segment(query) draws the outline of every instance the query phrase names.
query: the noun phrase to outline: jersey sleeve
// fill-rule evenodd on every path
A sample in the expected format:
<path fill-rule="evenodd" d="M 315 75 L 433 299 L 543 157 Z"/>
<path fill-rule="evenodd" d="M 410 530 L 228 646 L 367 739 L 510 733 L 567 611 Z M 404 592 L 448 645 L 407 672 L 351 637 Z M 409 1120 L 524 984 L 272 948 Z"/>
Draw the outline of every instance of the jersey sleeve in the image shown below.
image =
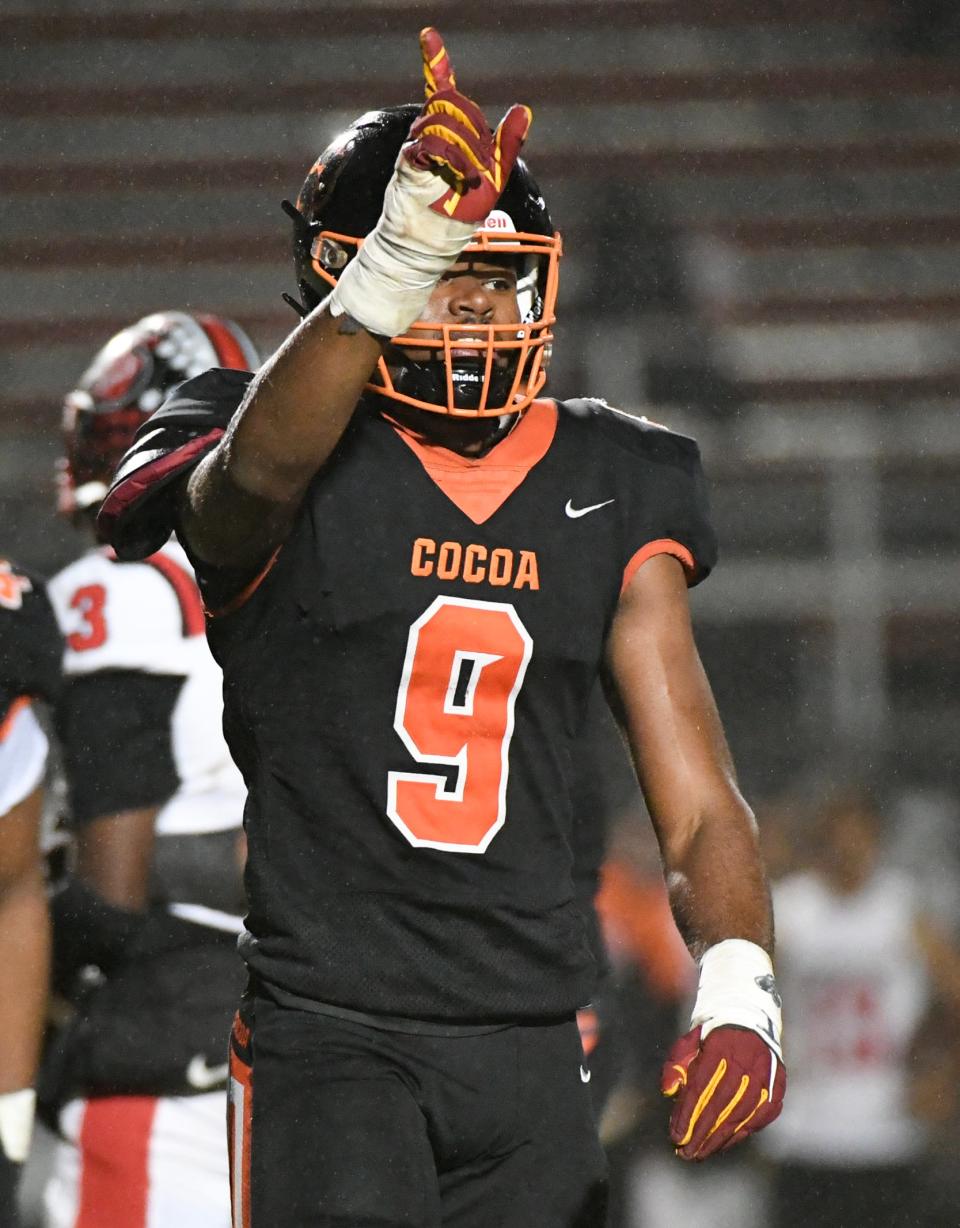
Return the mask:
<path fill-rule="evenodd" d="M 711 519 L 706 483 L 698 446 L 694 440 L 643 420 L 631 419 L 626 427 L 630 473 L 623 478 L 630 492 L 627 499 L 624 525 L 622 591 L 627 587 L 641 565 L 649 558 L 659 554 L 669 554 L 681 561 L 690 587 L 700 582 L 712 571 L 717 559 L 717 541 Z"/>
<path fill-rule="evenodd" d="M 144 423 L 120 465 L 98 515 L 98 528 L 102 538 L 113 546 L 119 558 L 126 560 L 141 559 L 158 551 L 174 529 L 176 480 L 188 473 L 218 443 L 252 379 L 253 373 L 216 368 L 185 382 L 172 391 L 165 403 Z"/>
<path fill-rule="evenodd" d="M 110 813 L 162 805 L 177 789 L 179 781 L 172 741 L 172 713 L 184 683 L 184 678 L 124 670 L 106 670 L 69 679 L 57 710 L 57 731 L 62 743 L 65 772 L 69 783 L 72 821 L 79 826 Z"/>
<path fill-rule="evenodd" d="M 48 751 L 47 737 L 32 710 L 28 700 L 22 699 L 14 702 L 0 722 L 0 819 L 33 792 L 43 779 Z"/>
<path fill-rule="evenodd" d="M 0 557 L 0 723 L 13 703 L 22 696 L 38 697 L 50 702 L 54 701 L 60 689 L 63 643 L 44 583 L 39 577 L 18 568 Z"/>

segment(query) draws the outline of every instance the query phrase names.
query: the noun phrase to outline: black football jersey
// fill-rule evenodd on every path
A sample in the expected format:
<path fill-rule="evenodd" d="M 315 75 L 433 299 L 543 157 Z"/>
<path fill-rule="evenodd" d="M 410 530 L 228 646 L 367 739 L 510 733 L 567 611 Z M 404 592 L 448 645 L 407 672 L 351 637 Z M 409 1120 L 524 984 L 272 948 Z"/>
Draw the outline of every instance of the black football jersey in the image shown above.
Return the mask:
<path fill-rule="evenodd" d="M 240 944 L 254 972 L 283 990 L 318 1002 L 376 1014 L 468 1022 L 556 1016 L 579 1007 L 593 990 L 593 963 L 573 882 L 571 783 L 577 744 L 620 592 L 645 557 L 665 551 L 681 559 L 692 584 L 708 573 L 715 556 L 697 447 L 692 441 L 594 402 L 540 402 L 482 459 L 472 459 L 423 443 L 361 403 L 333 456 L 317 475 L 274 565 L 242 605 L 208 623 L 209 642 L 224 671 L 225 733 L 249 790 L 245 819 L 249 842 L 247 935 Z M 179 400 L 240 399 L 244 382 L 199 380 L 181 387 Z M 198 563 L 200 587 L 215 592 L 218 574 Z"/>
<path fill-rule="evenodd" d="M 0 724 L 5 719 L 14 701 L 23 697 L 41 698 L 49 702 L 55 699 L 61 684 L 62 642 L 55 618 L 42 581 L 38 577 L 20 569 L 0 556 Z"/>
<path fill-rule="evenodd" d="M 600 923 L 595 908 L 610 830 L 619 815 L 629 807 L 636 807 L 639 788 L 624 739 L 617 728 L 599 685 L 595 688 L 588 702 L 584 728 L 574 749 L 570 785 L 572 828 L 571 836 L 574 883 L 586 924 L 590 946 L 599 968 L 606 974 L 607 963 Z"/>

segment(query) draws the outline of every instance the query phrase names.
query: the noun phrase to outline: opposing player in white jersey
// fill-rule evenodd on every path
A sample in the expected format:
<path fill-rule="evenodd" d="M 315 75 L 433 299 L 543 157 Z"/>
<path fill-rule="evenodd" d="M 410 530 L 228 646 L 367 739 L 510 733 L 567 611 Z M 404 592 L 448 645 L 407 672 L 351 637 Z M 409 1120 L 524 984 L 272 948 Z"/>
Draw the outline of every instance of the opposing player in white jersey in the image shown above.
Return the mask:
<path fill-rule="evenodd" d="M 76 1006 L 76 1015 L 51 1055 L 43 1086 L 63 1136 L 44 1198 L 49 1228 L 228 1228 L 230 1213 L 224 1128 L 227 1035 L 244 974 L 235 946 L 243 909 L 241 880 L 244 785 L 230 758 L 221 733 L 222 677 L 205 644 L 203 607 L 186 556 L 173 540 L 141 563 L 119 563 L 110 550 L 96 545 L 51 580 L 50 593 L 66 642 L 64 695 L 58 710 L 76 853 L 76 870 L 53 899 L 55 980 Z M 257 365 L 255 350 L 237 324 L 216 317 L 167 311 L 145 317 L 104 346 L 65 401 L 60 510 L 89 530 L 117 460 L 170 387 L 210 365 L 243 370 Z"/>
<path fill-rule="evenodd" d="M 12 1228 L 18 1224 L 17 1193 L 20 1170 L 29 1150 L 34 1111 L 34 1081 L 40 1046 L 47 993 L 49 958 L 49 921 L 39 848 L 42 786 L 49 743 L 31 705 L 36 697 L 52 701 L 60 685 L 61 639 L 42 583 L 0 556 L 0 948 L 4 953 L 0 966 L 0 1224 Z"/>
<path fill-rule="evenodd" d="M 815 1224 L 867 1224 L 882 1228 L 911 1228 L 918 1224 L 954 1222 L 956 1207 L 936 1213 L 919 1182 L 926 1143 L 923 1125 L 911 1111 L 909 1089 L 913 1059 L 912 1044 L 935 992 L 948 1003 L 955 1027 L 960 1015 L 960 965 L 956 952 L 927 918 L 920 884 L 883 858 L 883 818 L 874 800 L 861 791 L 830 800 L 821 810 L 812 831 L 813 865 L 780 880 L 773 888 L 779 952 L 778 981 L 796 1006 L 791 1025 L 792 1087 L 783 1115 L 760 1140 L 763 1150 L 778 1163 L 774 1171 L 775 1222 L 781 1228 Z"/>

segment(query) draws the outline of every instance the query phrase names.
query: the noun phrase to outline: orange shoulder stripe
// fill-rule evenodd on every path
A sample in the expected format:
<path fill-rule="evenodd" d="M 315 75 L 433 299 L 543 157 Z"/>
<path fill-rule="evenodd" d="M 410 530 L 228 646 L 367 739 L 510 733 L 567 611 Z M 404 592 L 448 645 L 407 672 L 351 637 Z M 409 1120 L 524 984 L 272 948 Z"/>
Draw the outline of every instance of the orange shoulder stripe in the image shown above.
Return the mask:
<path fill-rule="evenodd" d="M 222 617 L 234 612 L 243 606 L 261 584 L 272 569 L 282 548 L 278 546 L 264 566 L 244 588 L 237 595 L 224 605 L 212 610 L 204 604 L 204 611 L 210 619 Z"/>
<path fill-rule="evenodd" d="M 4 741 L 12 730 L 13 725 L 19 713 L 25 708 L 30 706 L 30 696 L 20 696 L 13 701 L 8 709 L 6 714 L 0 723 L 0 744 Z"/>
<path fill-rule="evenodd" d="M 683 565 L 689 580 L 696 571 L 696 564 L 690 549 L 670 538 L 652 540 L 636 551 L 625 567 L 620 591 L 622 595 L 641 566 L 649 559 L 660 554 L 669 554 L 678 559 Z"/>

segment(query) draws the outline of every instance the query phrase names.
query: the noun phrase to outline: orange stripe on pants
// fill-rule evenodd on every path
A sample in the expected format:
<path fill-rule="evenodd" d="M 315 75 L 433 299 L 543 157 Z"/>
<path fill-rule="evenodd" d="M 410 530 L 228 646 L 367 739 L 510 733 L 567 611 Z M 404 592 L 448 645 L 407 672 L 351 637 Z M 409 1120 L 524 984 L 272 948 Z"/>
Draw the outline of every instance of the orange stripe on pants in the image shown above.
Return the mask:
<path fill-rule="evenodd" d="M 252 1071 L 231 1046 L 230 1059 L 230 1082 L 227 1119 L 232 1217 L 233 1228 L 250 1228 L 250 1189 L 252 1110 Z M 235 1030 L 241 1025 L 238 1018 L 234 1025 Z"/>

